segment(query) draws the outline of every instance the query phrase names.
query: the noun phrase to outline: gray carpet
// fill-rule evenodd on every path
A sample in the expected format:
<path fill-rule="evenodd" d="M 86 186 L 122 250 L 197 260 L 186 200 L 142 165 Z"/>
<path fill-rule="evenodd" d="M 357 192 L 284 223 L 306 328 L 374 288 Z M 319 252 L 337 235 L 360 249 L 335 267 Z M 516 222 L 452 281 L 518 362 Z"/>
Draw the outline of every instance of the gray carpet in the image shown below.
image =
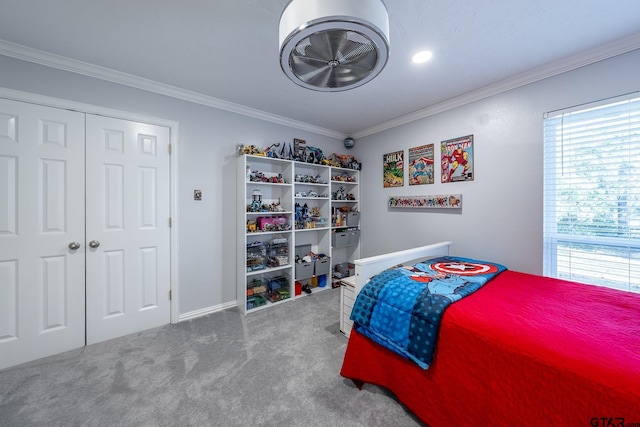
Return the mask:
<path fill-rule="evenodd" d="M 168 325 L 0 371 L 0 422 L 2 426 L 330 426 L 419 426 L 419 422 L 385 390 L 366 384 L 361 392 L 349 381 L 338 375 L 347 341 L 339 332 L 339 289 L 333 289 L 245 316 L 232 309 L 173 325 Z"/>

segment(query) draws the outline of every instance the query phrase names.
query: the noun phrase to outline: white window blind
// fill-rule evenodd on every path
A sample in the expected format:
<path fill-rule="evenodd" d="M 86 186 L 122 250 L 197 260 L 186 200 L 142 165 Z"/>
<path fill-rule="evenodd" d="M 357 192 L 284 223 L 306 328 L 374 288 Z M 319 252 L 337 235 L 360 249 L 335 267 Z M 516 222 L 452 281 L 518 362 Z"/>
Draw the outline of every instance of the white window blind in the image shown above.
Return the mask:
<path fill-rule="evenodd" d="M 546 114 L 544 120 L 544 275 L 640 293 L 640 95 L 636 93 L 629 96 Z"/>

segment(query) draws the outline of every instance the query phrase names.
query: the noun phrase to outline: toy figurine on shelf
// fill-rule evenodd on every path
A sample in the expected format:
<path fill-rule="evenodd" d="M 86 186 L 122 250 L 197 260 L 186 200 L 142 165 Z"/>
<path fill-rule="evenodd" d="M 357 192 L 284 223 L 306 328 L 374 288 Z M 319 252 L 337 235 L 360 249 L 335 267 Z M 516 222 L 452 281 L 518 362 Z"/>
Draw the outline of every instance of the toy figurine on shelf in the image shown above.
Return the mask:
<path fill-rule="evenodd" d="M 322 150 L 320 148 L 307 146 L 306 148 L 307 154 L 306 162 L 309 163 L 318 164 L 322 164 L 322 161 L 325 157 Z"/>
<path fill-rule="evenodd" d="M 326 158 L 322 160 L 322 164 L 325 165 L 335 167 L 341 167 L 340 162 L 334 159 L 335 154 L 327 158 Z"/>
<path fill-rule="evenodd" d="M 332 193 L 332 200 L 346 200 L 347 198 L 346 193 L 346 189 L 344 186 L 340 186 L 337 190 L 337 191 Z"/>
<path fill-rule="evenodd" d="M 260 189 L 256 188 L 252 193 L 252 197 L 251 212 L 258 212 L 262 211 L 262 193 Z"/>
<path fill-rule="evenodd" d="M 275 158 L 279 158 L 279 154 L 278 153 L 280 145 L 280 143 L 274 143 L 266 149 L 264 151 L 264 155 L 268 157 Z"/>
<path fill-rule="evenodd" d="M 339 154 L 333 153 L 329 158 L 327 163 L 331 166 L 338 167 L 346 168 L 356 170 L 361 170 L 361 164 L 351 155 L 343 154 Z"/>
<path fill-rule="evenodd" d="M 238 148 L 240 156 L 241 155 L 246 154 L 253 155 L 264 156 L 263 151 L 258 148 L 254 145 L 251 145 L 245 146 L 241 143 Z"/>
<path fill-rule="evenodd" d="M 281 205 L 281 204 L 280 200 L 277 201 L 272 203 L 270 211 L 275 212 L 284 212 L 285 210 Z"/>

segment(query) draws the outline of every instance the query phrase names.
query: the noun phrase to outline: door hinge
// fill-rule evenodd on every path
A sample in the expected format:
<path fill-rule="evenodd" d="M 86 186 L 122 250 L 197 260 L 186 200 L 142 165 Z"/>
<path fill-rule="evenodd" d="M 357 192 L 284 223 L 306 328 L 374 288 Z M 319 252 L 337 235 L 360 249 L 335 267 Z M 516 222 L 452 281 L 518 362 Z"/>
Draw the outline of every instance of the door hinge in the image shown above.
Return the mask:
<path fill-rule="evenodd" d="M 171 157 L 172 153 L 172 144 L 168 144 L 168 153 Z"/>
<path fill-rule="evenodd" d="M 170 290 L 168 294 L 170 302 L 172 299 L 172 291 Z"/>
<path fill-rule="evenodd" d="M 168 218 L 168 225 L 170 229 L 172 226 L 172 218 L 170 218 L 172 217 Z"/>

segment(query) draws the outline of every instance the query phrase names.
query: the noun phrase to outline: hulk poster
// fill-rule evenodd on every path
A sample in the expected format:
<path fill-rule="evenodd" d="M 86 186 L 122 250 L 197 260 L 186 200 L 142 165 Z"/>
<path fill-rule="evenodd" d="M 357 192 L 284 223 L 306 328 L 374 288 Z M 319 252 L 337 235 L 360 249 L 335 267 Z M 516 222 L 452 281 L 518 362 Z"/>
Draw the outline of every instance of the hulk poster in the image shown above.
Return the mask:
<path fill-rule="evenodd" d="M 383 188 L 394 187 L 400 187 L 404 185 L 404 172 L 403 151 L 396 151 L 398 152 L 388 153 L 383 155 Z"/>

